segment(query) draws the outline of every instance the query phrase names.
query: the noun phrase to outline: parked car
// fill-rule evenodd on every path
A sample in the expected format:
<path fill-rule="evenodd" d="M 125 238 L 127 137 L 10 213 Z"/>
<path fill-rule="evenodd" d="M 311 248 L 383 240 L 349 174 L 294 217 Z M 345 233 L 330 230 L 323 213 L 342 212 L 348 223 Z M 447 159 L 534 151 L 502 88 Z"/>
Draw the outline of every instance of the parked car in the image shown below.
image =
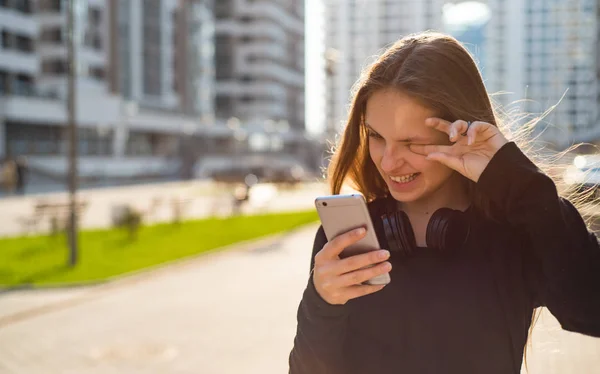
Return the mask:
<path fill-rule="evenodd" d="M 574 190 L 581 192 L 594 191 L 590 198 L 600 198 L 600 154 L 588 154 L 586 155 L 579 155 L 575 157 L 572 164 L 566 170 L 564 174 L 564 182 Z"/>
<path fill-rule="evenodd" d="M 279 167 L 272 167 L 268 166 L 248 168 L 248 167 L 237 166 L 213 171 L 210 176 L 215 182 L 228 183 L 240 183 L 253 184 L 258 182 L 263 183 L 280 183 L 293 184 L 301 182 L 305 176 L 305 171 L 301 166 L 297 165 L 291 168 Z"/>

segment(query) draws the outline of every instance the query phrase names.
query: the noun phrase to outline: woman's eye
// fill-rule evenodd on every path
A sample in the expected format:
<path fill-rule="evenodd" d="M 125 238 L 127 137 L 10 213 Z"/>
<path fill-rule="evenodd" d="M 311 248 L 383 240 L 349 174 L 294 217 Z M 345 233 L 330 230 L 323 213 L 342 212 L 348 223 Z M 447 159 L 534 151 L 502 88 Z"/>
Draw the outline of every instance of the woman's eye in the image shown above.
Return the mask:
<path fill-rule="evenodd" d="M 382 137 L 377 133 L 370 131 L 368 131 L 368 136 L 375 139 L 382 139 Z"/>

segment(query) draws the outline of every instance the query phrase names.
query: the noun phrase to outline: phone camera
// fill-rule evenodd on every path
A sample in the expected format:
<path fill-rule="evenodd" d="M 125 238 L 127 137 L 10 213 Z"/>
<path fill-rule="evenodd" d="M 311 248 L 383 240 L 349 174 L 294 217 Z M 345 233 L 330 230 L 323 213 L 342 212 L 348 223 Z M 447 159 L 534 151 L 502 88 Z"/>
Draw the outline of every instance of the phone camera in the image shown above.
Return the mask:
<path fill-rule="evenodd" d="M 323 206 L 327 206 L 327 202 L 323 202 Z"/>

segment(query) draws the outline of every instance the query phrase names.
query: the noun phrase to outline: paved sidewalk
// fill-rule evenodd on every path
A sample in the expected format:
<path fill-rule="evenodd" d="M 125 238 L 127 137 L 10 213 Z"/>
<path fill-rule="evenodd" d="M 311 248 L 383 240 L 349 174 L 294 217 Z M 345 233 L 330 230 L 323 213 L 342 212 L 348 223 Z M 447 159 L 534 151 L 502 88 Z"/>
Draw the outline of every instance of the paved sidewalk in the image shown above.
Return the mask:
<path fill-rule="evenodd" d="M 117 205 L 129 205 L 141 211 L 149 211 L 155 199 L 158 203 L 152 214 L 148 214 L 143 218 L 147 223 L 172 221 L 174 213 L 174 200 L 182 201 L 183 219 L 202 218 L 212 215 L 229 215 L 233 199 L 231 192 L 222 187 L 206 181 L 191 181 L 189 182 L 175 182 L 84 190 L 79 193 L 79 198 L 89 204 L 81 216 L 81 228 L 106 228 L 111 226 L 111 216 L 113 207 Z M 314 199 L 319 195 L 327 193 L 325 184 L 309 183 L 299 186 L 295 189 L 286 190 L 270 184 L 260 184 L 252 188 L 249 203 L 244 205 L 244 213 L 287 211 L 314 208 Z M 20 197 L 11 197 L 0 199 L 0 237 L 19 235 L 23 233 L 22 220 L 33 216 L 36 202 L 40 201 L 53 202 L 67 202 L 68 197 L 66 193 L 54 193 Z M 49 219 L 45 219 L 39 227 L 41 231 L 49 231 Z"/>
<path fill-rule="evenodd" d="M 263 374 L 287 372 L 287 358 L 293 342 L 296 309 L 308 276 L 309 258 L 316 227 L 312 225 L 265 245 L 215 254 L 159 271 L 151 277 L 139 277 L 106 287 L 96 287 L 83 294 L 71 295 L 72 300 L 87 298 L 83 302 L 14 322 L 0 328 L 0 373 L 54 374 L 125 373 L 194 373 L 213 374 L 232 373 Z M 12 306 L 20 293 L 13 293 L 9 299 L 0 294 L 0 310 Z M 32 295 L 23 291 L 23 299 Z"/>
<path fill-rule="evenodd" d="M 285 236 L 225 252 L 220 252 L 106 285 L 68 290 L 28 291 L 0 294 L 0 355 L 0 374 L 111 374 L 159 373 L 204 374 L 278 374 L 287 372 L 287 360 L 295 332 L 297 307 L 308 276 L 309 258 L 316 225 L 311 225 Z M 532 347 L 528 353 L 529 374 L 594 374 L 600 372 L 600 340 L 563 331 L 547 312 L 536 325 Z"/>

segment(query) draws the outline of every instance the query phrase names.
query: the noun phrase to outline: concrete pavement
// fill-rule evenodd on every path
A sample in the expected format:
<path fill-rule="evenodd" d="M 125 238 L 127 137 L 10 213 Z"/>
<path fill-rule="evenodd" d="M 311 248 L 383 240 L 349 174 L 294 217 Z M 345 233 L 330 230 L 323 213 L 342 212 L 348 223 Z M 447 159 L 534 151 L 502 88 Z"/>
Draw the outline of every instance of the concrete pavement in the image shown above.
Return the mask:
<path fill-rule="evenodd" d="M 25 373 L 29 374 L 72 373 L 82 374 L 93 373 L 251 373 L 262 374 L 287 372 L 287 358 L 293 342 L 296 309 L 308 275 L 309 257 L 315 230 L 314 225 L 276 240 L 236 250 L 211 255 L 166 269 L 160 270 L 155 274 L 106 286 L 95 287 L 68 297 L 66 307 L 60 309 L 60 300 L 54 309 L 0 326 L 0 373 Z M 0 296 L 0 309 L 10 308 L 20 297 L 16 292 L 8 297 Z M 21 297 L 28 298 L 32 295 L 24 292 Z"/>
<path fill-rule="evenodd" d="M 270 374 L 287 372 L 287 360 L 295 332 L 297 307 L 308 276 L 309 257 L 316 226 L 311 225 L 284 236 L 244 245 L 234 250 L 209 255 L 106 285 L 80 289 L 0 293 L 0 368 L 0 373 L 54 374 L 137 373 Z M 600 369 L 600 340 L 562 331 L 553 317 L 546 312 L 537 323 L 528 357 L 530 374 L 598 373 Z"/>

